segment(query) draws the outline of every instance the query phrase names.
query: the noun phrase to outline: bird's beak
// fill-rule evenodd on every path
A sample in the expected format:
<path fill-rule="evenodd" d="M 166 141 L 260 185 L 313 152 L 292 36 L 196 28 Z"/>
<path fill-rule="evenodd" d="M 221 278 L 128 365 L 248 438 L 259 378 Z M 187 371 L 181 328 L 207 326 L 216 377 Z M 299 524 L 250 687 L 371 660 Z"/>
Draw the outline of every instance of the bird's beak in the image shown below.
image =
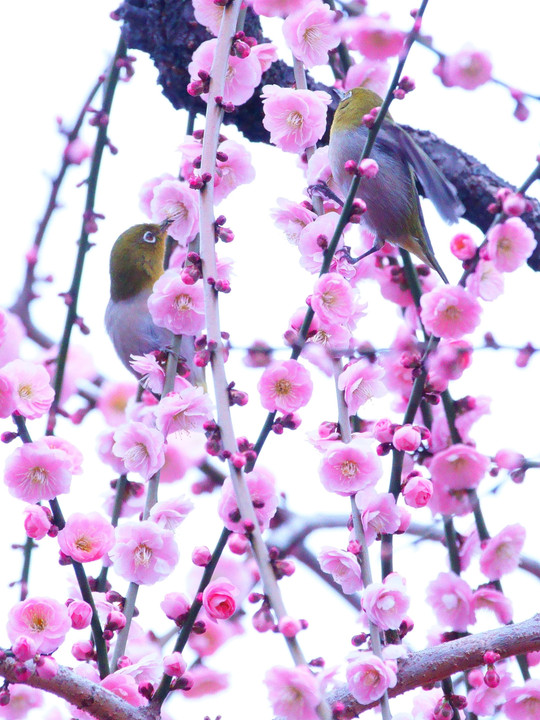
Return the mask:
<path fill-rule="evenodd" d="M 162 222 L 159 227 L 160 227 L 160 231 L 163 233 L 164 232 L 173 224 L 174 220 L 174 218 L 169 217 L 162 221 Z"/>
<path fill-rule="evenodd" d="M 335 87 L 331 89 L 337 96 L 340 102 L 346 98 L 350 93 L 347 91 L 345 91 L 340 88 Z"/>

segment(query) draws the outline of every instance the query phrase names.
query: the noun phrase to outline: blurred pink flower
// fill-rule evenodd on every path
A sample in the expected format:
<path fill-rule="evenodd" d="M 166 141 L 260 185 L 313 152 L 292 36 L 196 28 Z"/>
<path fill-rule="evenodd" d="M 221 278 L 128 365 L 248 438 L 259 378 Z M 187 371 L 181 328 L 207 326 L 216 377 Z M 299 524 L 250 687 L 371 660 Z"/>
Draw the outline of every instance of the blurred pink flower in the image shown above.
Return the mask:
<path fill-rule="evenodd" d="M 147 704 L 147 700 L 138 692 L 138 685 L 135 679 L 131 676 L 125 673 L 115 672 L 104 678 L 100 683 L 103 687 L 135 707 L 139 707 Z"/>
<path fill-rule="evenodd" d="M 191 189 L 184 183 L 178 180 L 164 180 L 154 188 L 150 206 L 153 222 L 159 224 L 165 221 L 174 221 L 168 226 L 167 233 L 183 246 L 189 243 L 198 232 L 199 215 L 198 196 L 197 192 Z"/>
<path fill-rule="evenodd" d="M 19 395 L 17 390 L 17 386 L 13 377 L 2 369 L 0 372 L 0 418 L 7 418 L 15 412 L 19 399 Z"/>
<path fill-rule="evenodd" d="M 284 413 L 291 413 L 306 405 L 311 397 L 313 385 L 307 370 L 297 360 L 287 360 L 273 363 L 263 373 L 257 386 L 259 392 L 261 396 L 261 403 L 264 408 L 270 411 L 278 410 Z"/>
<path fill-rule="evenodd" d="M 405 587 L 405 580 L 397 573 L 393 572 L 385 577 L 383 583 L 372 583 L 365 588 L 362 595 L 362 607 L 366 613 L 369 620 L 383 630 L 393 629 L 397 630 L 406 616 L 410 603 Z"/>
<path fill-rule="evenodd" d="M 161 601 L 160 606 L 163 611 L 168 618 L 174 621 L 176 621 L 184 617 L 189 611 L 190 607 L 190 603 L 186 595 L 176 592 L 172 592 L 166 594 L 163 600 Z"/>
<path fill-rule="evenodd" d="M 306 665 L 302 665 L 294 668 L 273 667 L 266 673 L 264 682 L 267 686 L 270 701 L 274 714 L 287 720 L 317 720 L 317 714 L 316 709 L 322 699 L 317 678 Z"/>
<path fill-rule="evenodd" d="M 465 233 L 459 233 L 453 237 L 450 244 L 450 248 L 454 256 L 461 260 L 466 260 L 471 259 L 476 255 L 477 246 L 472 237 Z"/>
<path fill-rule="evenodd" d="M 328 51 L 336 47 L 340 41 L 337 23 L 337 14 L 320 0 L 313 0 L 306 5 L 287 16 L 283 25 L 283 32 L 286 42 L 296 58 L 302 62 L 308 69 L 328 63 Z"/>
<path fill-rule="evenodd" d="M 265 85 L 262 90 L 263 106 L 264 113 L 263 124 L 271 135 L 271 142 L 281 149 L 287 152 L 299 153 L 312 146 L 321 138 L 325 131 L 326 125 L 326 107 L 331 101 L 330 95 L 323 91 L 316 91 L 282 88 L 277 85 Z"/>
<path fill-rule="evenodd" d="M 473 594 L 467 582 L 453 572 L 439 573 L 437 578 L 430 583 L 427 588 L 427 602 L 434 612 L 440 625 L 450 626 L 454 631 L 466 631 L 468 626 L 476 622 L 474 607 Z"/>
<path fill-rule="evenodd" d="M 480 322 L 481 308 L 477 300 L 461 286 L 442 285 L 421 296 L 421 319 L 427 331 L 439 337 L 450 339 L 458 339 L 474 330 Z"/>
<path fill-rule="evenodd" d="M 100 559 L 109 551 L 114 543 L 114 528 L 106 518 L 96 512 L 88 513 L 74 513 L 67 520 L 65 526 L 58 534 L 58 542 L 63 553 L 74 560 L 82 563 Z"/>
<path fill-rule="evenodd" d="M 495 456 L 495 461 L 499 468 L 503 468 L 508 470 L 512 470 L 521 468 L 525 462 L 525 458 L 522 454 L 510 449 L 500 449 Z"/>
<path fill-rule="evenodd" d="M 278 502 L 274 479 L 270 472 L 262 468 L 258 468 L 244 476 L 254 507 L 255 513 L 261 530 L 265 530 L 269 525 L 270 520 L 274 516 Z M 226 479 L 223 485 L 218 507 L 218 513 L 224 524 L 229 530 L 243 534 L 245 531 L 230 477 Z"/>
<path fill-rule="evenodd" d="M 201 634 L 191 633 L 188 643 L 191 648 L 201 657 L 207 657 L 215 653 L 229 639 L 234 636 L 241 634 L 243 630 L 242 626 L 237 622 L 233 620 L 225 621 L 219 623 L 211 621 L 207 616 L 203 610 L 198 614 L 197 619 L 205 623 L 205 632 Z"/>
<path fill-rule="evenodd" d="M 212 620 L 225 620 L 231 617 L 236 610 L 236 598 L 238 595 L 238 588 L 225 578 L 218 578 L 210 582 L 203 592 L 203 605 L 206 612 Z"/>
<path fill-rule="evenodd" d="M 153 505 L 150 511 L 149 519 L 161 527 L 167 530 L 174 531 L 184 520 L 193 509 L 193 503 L 185 494 L 177 497 L 158 502 Z"/>
<path fill-rule="evenodd" d="M 170 483 L 183 478 L 186 473 L 190 468 L 198 466 L 205 456 L 204 451 L 204 439 L 203 435 L 183 438 L 173 435 L 168 438 L 165 448 L 165 462 L 160 472 L 160 482 Z"/>
<path fill-rule="evenodd" d="M 16 402 L 16 410 L 27 419 L 35 419 L 41 417 L 48 412 L 54 397 L 54 391 L 50 384 L 49 374 L 43 366 L 28 361 L 16 359 L 6 364 L 2 369 L 11 379 L 14 383 L 17 395 Z"/>
<path fill-rule="evenodd" d="M 196 335 L 205 327 L 204 292 L 201 280 L 192 285 L 185 284 L 177 269 L 170 269 L 165 271 L 154 285 L 152 294 L 148 300 L 148 307 L 154 323 L 159 327 L 163 327 L 175 334 Z"/>
<path fill-rule="evenodd" d="M 439 391 L 444 391 L 447 387 L 449 381 L 459 379 L 463 373 L 472 363 L 472 346 L 468 341 L 462 340 L 441 340 L 436 350 L 428 356 L 429 382 Z"/>
<path fill-rule="evenodd" d="M 64 158 L 70 163 L 80 165 L 84 160 L 92 155 L 93 148 L 84 141 L 80 137 L 76 137 L 75 139 L 68 143 L 64 151 Z"/>
<path fill-rule="evenodd" d="M 101 387 L 96 406 L 102 413 L 106 422 L 110 425 L 116 427 L 125 422 L 125 413 L 127 404 L 130 399 L 134 397 L 137 391 L 137 385 L 134 381 L 118 382 L 106 381 Z"/>
<path fill-rule="evenodd" d="M 397 450 L 405 452 L 415 452 L 421 444 L 422 440 L 422 436 L 420 431 L 417 427 L 410 424 L 406 424 L 397 428 L 394 433 L 392 440 L 393 445 Z"/>
<path fill-rule="evenodd" d="M 346 671 L 347 682 L 351 693 L 358 702 L 367 705 L 381 698 L 387 689 L 395 686 L 397 681 L 396 670 L 396 663 L 392 661 L 384 661 L 370 652 L 362 652 L 347 664 Z"/>
<path fill-rule="evenodd" d="M 475 488 L 477 487 L 490 466 L 490 461 L 488 457 L 480 453 L 473 447 L 461 444 L 455 444 L 433 456 L 429 468 L 434 485 L 441 484 L 449 488 L 457 490 Z"/>
<path fill-rule="evenodd" d="M 146 480 L 155 474 L 164 464 L 164 441 L 162 435 L 158 430 L 151 428 L 140 422 L 129 422 L 119 427 L 114 434 L 113 454 L 120 458 L 128 471 L 137 472 Z"/>
<path fill-rule="evenodd" d="M 537 720 L 540 714 L 540 679 L 527 679 L 522 687 L 512 687 L 507 690 L 506 695 L 506 702 L 503 709 L 509 720 Z"/>
<path fill-rule="evenodd" d="M 209 32 L 215 36 L 218 35 L 225 6 L 216 4 L 213 0 L 192 0 L 195 18 L 197 22 L 206 28 Z"/>
<path fill-rule="evenodd" d="M 108 465 L 119 475 L 127 472 L 123 462 L 113 454 L 114 438 L 114 429 L 98 435 L 96 451 L 98 456 L 102 462 Z"/>
<path fill-rule="evenodd" d="M 369 545 L 379 536 L 386 534 L 393 534 L 400 528 L 402 520 L 401 514 L 397 508 L 394 496 L 390 493 L 376 493 L 372 490 L 356 493 L 355 502 L 360 511 L 362 524 L 364 531 L 367 545 Z"/>
<path fill-rule="evenodd" d="M 501 272 L 511 272 L 523 265 L 530 256 L 536 246 L 536 241 L 532 231 L 519 217 L 513 217 L 492 227 L 487 234 L 488 245 L 487 246 L 489 257 L 493 262 L 495 268 Z"/>
<path fill-rule="evenodd" d="M 183 694 L 186 699 L 194 699 L 209 695 L 217 694 L 228 688 L 228 675 L 202 665 L 192 666 L 189 671 L 184 677 L 189 678 L 193 684 L 188 691 L 183 691 Z"/>
<path fill-rule="evenodd" d="M 281 17 L 285 17 L 289 14 L 308 4 L 309 0 L 248 0 L 248 4 L 252 5 L 254 12 L 261 15 L 271 17 L 277 16 Z"/>
<path fill-rule="evenodd" d="M 33 597 L 14 605 L 8 612 L 7 631 L 8 637 L 12 642 L 22 635 L 28 636 L 35 642 L 38 651 L 45 654 L 51 653 L 58 649 L 63 642 L 68 631 L 72 626 L 66 606 L 51 598 L 45 597 Z"/>
<path fill-rule="evenodd" d="M 350 552 L 337 549 L 332 547 L 324 546 L 319 553 L 317 558 L 322 570 L 327 573 L 331 574 L 334 581 L 340 584 L 345 594 L 351 594 L 360 590 L 363 585 L 361 576 L 361 572 L 357 557 Z"/>
<path fill-rule="evenodd" d="M 128 581 L 146 585 L 151 585 L 168 577 L 174 569 L 178 560 L 178 549 L 172 532 L 163 529 L 150 520 L 139 522 L 128 522 L 117 527 L 115 544 L 109 553 L 115 572 Z"/>
<path fill-rule="evenodd" d="M 504 575 L 518 568 L 520 554 L 524 544 L 526 536 L 526 530 L 521 524 L 514 524 L 506 527 L 496 535 L 487 541 L 482 550 L 480 560 L 480 568 L 483 573 L 490 580 L 498 580 Z"/>
<path fill-rule="evenodd" d="M 504 594 L 493 588 L 488 586 L 480 586 L 473 594 L 473 602 L 475 610 L 485 609 L 490 610 L 494 613 L 499 623 L 504 624 L 509 624 L 512 620 L 512 603 Z"/>
<path fill-rule="evenodd" d="M 176 651 L 171 654 L 164 656 L 163 661 L 163 668 L 165 673 L 170 676 L 177 677 L 181 677 L 185 672 L 187 668 L 187 664 L 180 652 Z"/>
<path fill-rule="evenodd" d="M 45 695 L 43 691 L 20 683 L 16 684 L 11 684 L 9 688 L 10 700 L 8 704 L 4 706 L 0 706 L 0 717 L 4 720 L 24 720 L 28 717 L 32 717 L 31 711 L 42 706 L 44 701 Z M 60 718 L 47 718 L 47 720 L 63 720 Z"/>
<path fill-rule="evenodd" d="M 374 17 L 363 14 L 355 18 L 341 23 L 342 35 L 346 40 L 350 49 L 359 50 L 368 60 L 383 60 L 399 54 L 403 46 L 404 33 L 392 26 L 388 15 L 384 14 Z"/>
<path fill-rule="evenodd" d="M 467 291 L 473 295 L 487 301 L 492 301 L 501 295 L 504 290 L 504 277 L 491 260 L 480 259 L 478 262 L 474 271 L 467 279 L 466 284 Z"/>
<path fill-rule="evenodd" d="M 390 71 L 390 64 L 385 61 L 371 60 L 366 58 L 359 63 L 351 66 L 347 72 L 344 83 L 344 90 L 347 91 L 353 88 L 362 86 L 373 91 L 382 97 L 387 93 Z"/>
<path fill-rule="evenodd" d="M 505 692 L 512 684 L 512 677 L 502 663 L 497 663 L 496 667 L 496 671 L 499 677 L 499 684 L 495 687 L 488 687 L 484 681 L 483 671 L 479 668 L 470 672 L 468 676 L 469 685 L 473 688 L 467 693 L 467 709 L 476 715 L 494 717 L 497 713 L 499 706 L 504 702 Z"/>
<path fill-rule="evenodd" d="M 4 481 L 13 496 L 31 503 L 43 500 L 49 500 L 60 494 L 69 492 L 71 481 L 70 460 L 67 454 L 61 450 L 50 449 L 42 439 L 35 442 L 25 444 L 15 450 L 6 460 L 5 467 Z"/>
<path fill-rule="evenodd" d="M 161 399 L 155 410 L 156 426 L 165 436 L 177 432 L 188 434 L 195 432 L 202 432 L 204 423 L 212 418 L 213 405 L 210 398 L 201 387 L 195 387 L 190 385 L 179 392 L 170 393 Z"/>
<path fill-rule="evenodd" d="M 457 86 L 468 90 L 472 90 L 486 83 L 491 77 L 492 65 L 487 55 L 470 47 L 466 47 L 459 52 L 453 55 L 449 55 L 440 61 L 434 72 L 441 77 L 442 82 L 447 86 Z"/>
<path fill-rule="evenodd" d="M 19 348 L 22 341 L 26 336 L 26 331 L 22 322 L 18 316 L 0 307 L 0 367 L 17 358 L 19 354 Z M 30 253 L 34 252 L 31 249 Z"/>
<path fill-rule="evenodd" d="M 326 490 L 345 496 L 353 495 L 360 490 L 364 490 L 373 486 L 382 475 L 382 468 L 381 463 L 369 440 L 358 438 L 347 444 L 339 441 L 332 443 L 324 455 L 319 468 L 319 473 L 322 483 Z"/>

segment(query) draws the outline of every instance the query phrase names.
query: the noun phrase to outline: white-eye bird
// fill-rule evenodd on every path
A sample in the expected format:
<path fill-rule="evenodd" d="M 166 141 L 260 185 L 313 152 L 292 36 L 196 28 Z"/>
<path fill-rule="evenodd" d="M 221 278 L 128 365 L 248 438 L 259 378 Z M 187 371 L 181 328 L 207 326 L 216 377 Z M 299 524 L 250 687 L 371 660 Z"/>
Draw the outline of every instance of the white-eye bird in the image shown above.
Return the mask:
<path fill-rule="evenodd" d="M 365 201 L 367 209 L 363 216 L 366 225 L 375 235 L 374 247 L 359 257 L 363 257 L 380 249 L 385 241 L 392 243 L 412 253 L 438 273 L 444 281 L 449 282 L 435 257 L 423 217 L 415 180 L 420 182 L 427 197 L 432 201 L 442 218 L 448 222 L 457 222 L 464 209 L 453 186 L 442 174 L 434 163 L 403 128 L 398 125 L 387 115 L 377 135 L 370 157 L 378 163 L 379 171 L 375 177 L 361 180 L 357 195 Z M 343 168 L 348 159 L 358 163 L 367 138 L 368 130 L 362 123 L 362 118 L 384 102 L 375 92 L 358 86 L 346 94 L 336 110 L 331 128 L 329 147 L 329 161 L 333 177 L 346 198 L 353 177 Z"/>
<path fill-rule="evenodd" d="M 141 355 L 155 351 L 164 351 L 171 346 L 172 335 L 169 330 L 154 325 L 147 303 L 154 284 L 164 272 L 164 259 L 168 222 L 162 225 L 150 224 L 141 224 L 133 226 L 119 236 L 111 250 L 110 263 L 111 297 L 106 310 L 105 319 L 106 328 L 120 360 L 130 372 L 135 374 L 129 363 L 131 355 Z M 203 370 L 194 365 L 194 336 L 183 335 L 181 344 L 180 353 L 190 370 L 189 380 L 194 384 L 202 384 L 204 380 Z"/>

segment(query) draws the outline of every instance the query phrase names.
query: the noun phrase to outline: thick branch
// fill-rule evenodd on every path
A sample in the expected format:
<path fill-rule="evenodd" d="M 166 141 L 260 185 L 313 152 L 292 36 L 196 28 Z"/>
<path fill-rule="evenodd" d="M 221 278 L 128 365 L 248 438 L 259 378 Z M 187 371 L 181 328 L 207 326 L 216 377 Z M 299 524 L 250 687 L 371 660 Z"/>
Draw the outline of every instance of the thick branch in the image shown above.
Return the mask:
<path fill-rule="evenodd" d="M 500 654 L 502 659 L 540 649 L 540 614 L 514 626 L 506 626 L 449 642 L 417 652 L 399 662 L 398 684 L 389 691 L 390 698 L 421 686 L 426 686 L 458 672 L 467 671 L 475 667 L 484 665 L 483 655 L 488 650 L 495 650 Z M 348 692 L 347 687 L 342 687 L 333 693 L 330 699 L 332 704 L 339 701 L 344 704 L 344 711 L 340 718 L 353 718 L 378 703 L 366 706 L 360 705 Z"/>

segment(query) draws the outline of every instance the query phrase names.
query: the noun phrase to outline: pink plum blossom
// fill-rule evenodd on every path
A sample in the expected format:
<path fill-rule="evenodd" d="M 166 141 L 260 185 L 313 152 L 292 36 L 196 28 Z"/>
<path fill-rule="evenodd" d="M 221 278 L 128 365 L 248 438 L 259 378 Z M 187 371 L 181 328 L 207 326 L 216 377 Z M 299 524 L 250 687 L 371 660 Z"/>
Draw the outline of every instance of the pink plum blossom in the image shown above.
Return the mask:
<path fill-rule="evenodd" d="M 468 90 L 472 90 L 486 83 L 491 77 L 492 65 L 489 59 L 485 53 L 467 47 L 453 55 L 446 56 L 435 69 L 436 74 L 440 75 L 441 79 L 446 86 L 457 86 Z"/>
<path fill-rule="evenodd" d="M 160 176 L 152 178 L 143 183 L 139 192 L 139 207 L 144 214 L 149 218 L 152 218 L 151 203 L 153 197 L 154 189 L 158 186 L 165 180 L 177 180 L 171 173 L 165 173 Z"/>
<path fill-rule="evenodd" d="M 0 370 L 0 418 L 6 418 L 15 412 L 19 398 L 14 378 L 4 370 Z"/>
<path fill-rule="evenodd" d="M 65 526 L 58 534 L 58 542 L 63 553 L 74 560 L 82 563 L 100 559 L 110 550 L 114 543 L 114 528 L 106 518 L 96 512 L 89 513 L 74 513 L 67 520 Z"/>
<path fill-rule="evenodd" d="M 465 370 L 471 365 L 472 359 L 472 345 L 468 342 L 464 340 L 442 340 L 435 351 L 428 356 L 429 382 L 438 390 L 442 392 L 446 389 L 450 380 L 455 380 L 460 378 Z"/>
<path fill-rule="evenodd" d="M 373 91 L 383 97 L 387 92 L 390 73 L 390 65 L 386 60 L 380 61 L 374 60 L 370 60 L 366 58 L 359 63 L 351 66 L 347 72 L 344 83 L 344 90 L 347 91 L 360 86 Z"/>
<path fill-rule="evenodd" d="M 331 574 L 334 581 L 340 584 L 344 593 L 349 594 L 359 591 L 362 587 L 362 581 L 360 567 L 357 558 L 350 552 L 337 549 L 325 546 L 320 551 L 317 558 L 321 567 L 324 572 Z"/>
<path fill-rule="evenodd" d="M 67 608 L 56 600 L 48 597 L 33 597 L 16 604 L 8 611 L 7 632 L 9 639 L 13 642 L 22 635 L 27 636 L 35 642 L 37 651 L 47 654 L 56 651 L 63 642 L 68 630 L 72 627 Z"/>
<path fill-rule="evenodd" d="M 433 493 L 429 503 L 430 510 L 434 515 L 438 513 L 447 516 L 465 516 L 473 511 L 473 505 L 467 489 L 457 490 L 440 483 L 433 484 Z"/>
<path fill-rule="evenodd" d="M 165 449 L 165 462 L 160 472 L 160 482 L 169 483 L 182 479 L 189 469 L 198 465 L 202 460 L 204 456 L 204 449 L 203 445 L 204 439 L 203 435 L 195 436 L 197 442 L 190 444 L 188 438 L 179 438 L 173 435 L 169 437 Z"/>
<path fill-rule="evenodd" d="M 178 497 L 158 502 L 154 504 L 150 511 L 149 519 L 156 523 L 161 527 L 167 530 L 174 531 L 184 520 L 194 507 L 192 501 L 186 496 L 183 495 Z"/>
<path fill-rule="evenodd" d="M 519 268 L 530 256 L 536 246 L 536 241 L 532 231 L 519 217 L 512 217 L 490 229 L 487 235 L 488 243 L 487 247 L 489 256 L 497 270 L 501 272 L 512 272 Z"/>
<path fill-rule="evenodd" d="M 466 631 L 468 626 L 476 622 L 474 607 L 473 594 L 467 582 L 453 572 L 439 573 L 437 578 L 430 583 L 427 588 L 427 602 L 433 610 L 440 624 L 449 626 L 456 631 Z"/>
<path fill-rule="evenodd" d="M 197 22 L 206 28 L 209 32 L 215 36 L 218 35 L 225 6 L 216 4 L 213 0 L 192 0 L 195 18 Z"/>
<path fill-rule="evenodd" d="M 210 668 L 203 665 L 192 666 L 189 671 L 184 677 L 189 679 L 192 684 L 189 690 L 183 691 L 184 696 L 188 698 L 198 698 L 219 693 L 228 688 L 228 675 Z"/>
<path fill-rule="evenodd" d="M 25 517 L 24 522 L 25 531 L 27 535 L 35 540 L 42 540 L 47 534 L 52 525 L 50 517 L 45 508 L 39 505 L 28 505 L 24 510 Z"/>
<path fill-rule="evenodd" d="M 361 515 L 361 520 L 364 531 L 367 545 L 371 544 L 376 538 L 386 534 L 393 534 L 400 528 L 402 520 L 401 514 L 397 508 L 394 496 L 390 493 L 384 493 L 378 494 L 371 490 L 357 493 L 355 500 L 356 504 L 360 511 Z"/>
<path fill-rule="evenodd" d="M 477 300 L 461 286 L 442 285 L 421 296 L 421 310 L 420 314 L 422 322 L 427 331 L 443 338 L 450 339 L 459 339 L 464 335 L 471 332 L 476 328 L 480 321 L 481 308 Z"/>
<path fill-rule="evenodd" d="M 4 480 L 10 493 L 16 497 L 31 503 L 43 500 L 49 500 L 60 494 L 69 492 L 71 481 L 70 459 L 66 453 L 61 450 L 50 449 L 42 439 L 35 442 L 25 444 L 15 450 L 6 460 Z"/>
<path fill-rule="evenodd" d="M 526 533 L 525 528 L 519 524 L 514 524 L 506 527 L 495 536 L 488 540 L 482 550 L 480 561 L 480 569 L 489 580 L 498 580 L 504 575 L 514 570 L 518 567 L 520 555 L 525 541 Z"/>
<path fill-rule="evenodd" d="M 332 325 L 343 324 L 354 327 L 358 319 L 365 314 L 365 305 L 360 305 L 357 301 L 350 285 L 339 273 L 331 272 L 323 275 L 315 282 L 313 294 L 311 296 L 311 307 L 322 322 Z"/>
<path fill-rule="evenodd" d="M 180 245 L 187 245 L 197 233 L 199 220 L 198 197 L 197 192 L 191 189 L 184 183 L 178 180 L 164 180 L 154 188 L 153 195 L 150 205 L 153 222 L 160 224 L 166 221 L 172 221 L 168 227 L 167 231 Z"/>
<path fill-rule="evenodd" d="M 278 500 L 275 488 L 275 480 L 269 471 L 261 468 L 257 469 L 245 475 L 245 479 L 254 507 L 255 513 L 261 530 L 266 529 L 277 508 Z M 222 487 L 222 492 L 218 507 L 218 513 L 224 524 L 231 531 L 243 534 L 245 532 L 231 479 L 227 477 Z"/>
<path fill-rule="evenodd" d="M 477 264 L 473 273 L 467 279 L 466 286 L 468 291 L 473 295 L 489 302 L 494 300 L 501 295 L 504 290 L 504 277 L 491 260 L 480 259 Z"/>
<path fill-rule="evenodd" d="M 489 586 L 482 586 L 473 592 L 473 604 L 475 610 L 485 609 L 490 610 L 494 613 L 499 623 L 504 624 L 509 624 L 512 620 L 512 604 L 509 598 L 497 590 Z"/>
<path fill-rule="evenodd" d="M 330 445 L 321 462 L 319 472 L 322 484 L 330 492 L 334 492 L 343 496 L 353 495 L 360 490 L 364 490 L 373 486 L 381 476 L 382 470 L 380 459 L 374 451 L 369 440 L 358 438 L 347 444 L 342 442 L 334 442 Z"/>
<path fill-rule="evenodd" d="M 276 16 L 285 17 L 289 14 L 305 6 L 309 3 L 309 0 L 249 0 L 249 4 L 251 4 L 255 13 L 265 16 L 272 17 Z"/>
<path fill-rule="evenodd" d="M 231 582 L 224 578 L 219 578 L 210 582 L 203 592 L 203 606 L 209 617 L 214 620 L 225 620 L 231 617 L 236 610 L 236 598 L 238 595 L 238 589 Z"/>
<path fill-rule="evenodd" d="M 261 395 L 261 403 L 264 408 L 270 411 L 278 410 L 284 413 L 291 413 L 306 405 L 311 397 L 313 385 L 307 370 L 297 360 L 287 360 L 274 363 L 265 370 L 259 381 L 257 387 Z"/>
<path fill-rule="evenodd" d="M 132 676 L 119 672 L 115 672 L 105 677 L 100 684 L 105 688 L 135 707 L 139 707 L 147 704 L 147 700 L 138 692 L 138 684 Z"/>
<path fill-rule="evenodd" d="M 315 66 L 326 64 L 328 60 L 328 51 L 334 48 L 339 44 L 340 38 L 337 26 L 337 15 L 331 9 L 320 0 L 312 0 L 312 2 L 287 16 L 283 25 L 283 32 L 286 42 L 296 58 L 302 62 L 309 69 Z"/>
<path fill-rule="evenodd" d="M 533 678 L 525 681 L 523 687 L 512 687 L 507 690 L 506 695 L 506 700 L 503 709 L 509 720 L 537 720 L 540 713 L 540 679 Z"/>
<path fill-rule="evenodd" d="M 402 491 L 405 504 L 411 507 L 416 508 L 425 507 L 431 498 L 433 491 L 433 485 L 430 480 L 419 475 L 414 475 L 408 479 Z"/>
<path fill-rule="evenodd" d="M 154 285 L 153 292 L 148 301 L 148 307 L 154 323 L 159 327 L 163 327 L 175 334 L 196 335 L 205 327 L 204 293 L 201 280 L 192 285 L 185 284 L 176 268 L 165 271 Z"/>
<path fill-rule="evenodd" d="M 128 471 L 137 472 L 146 480 L 155 474 L 164 464 L 164 443 L 162 435 L 158 430 L 151 428 L 140 422 L 129 422 L 117 429 L 114 435 L 113 453 L 121 459 Z"/>
<path fill-rule="evenodd" d="M 69 348 L 64 369 L 64 373 L 59 405 L 62 406 L 73 394 L 77 393 L 80 385 L 86 381 L 93 382 L 98 375 L 92 355 L 88 349 L 77 344 L 72 344 Z M 53 384 L 57 366 L 56 362 L 58 357 L 59 351 L 58 347 L 53 346 L 41 356 L 42 362 L 50 378 L 51 385 Z"/>
<path fill-rule="evenodd" d="M 317 215 L 311 210 L 306 207 L 304 203 L 295 203 L 284 198 L 278 198 L 277 203 L 279 207 L 271 210 L 270 214 L 277 227 L 284 232 L 289 242 L 293 244 L 297 244 L 301 234 L 304 229 L 317 218 Z"/>
<path fill-rule="evenodd" d="M 72 474 L 82 474 L 82 467 L 83 455 L 72 443 L 58 436 L 46 436 L 41 439 L 51 450 L 59 450 L 63 452 L 67 455 L 69 462 L 69 469 Z"/>
<path fill-rule="evenodd" d="M 116 528 L 116 537 L 115 544 L 109 553 L 115 572 L 128 581 L 146 585 L 151 585 L 168 577 L 174 569 L 178 560 L 178 549 L 175 541 L 172 532 L 163 529 L 150 520 L 140 522 L 128 522 Z"/>
<path fill-rule="evenodd" d="M 383 583 L 372 583 L 365 588 L 362 597 L 362 606 L 370 621 L 383 630 L 393 629 L 397 630 L 406 616 L 410 603 L 405 587 L 405 580 L 397 573 L 393 572 L 385 577 Z"/>
<path fill-rule="evenodd" d="M 261 64 L 256 55 L 250 52 L 246 57 L 242 58 L 229 54 L 228 59 L 228 65 L 222 101 L 231 103 L 237 107 L 248 101 L 261 80 L 262 72 Z M 198 82 L 200 70 L 210 74 L 218 39 L 212 39 L 203 42 L 195 51 L 188 66 L 188 70 L 192 82 Z M 203 93 L 201 98 L 206 99 L 209 94 Z"/>
<path fill-rule="evenodd" d="M 205 422 L 212 418 L 212 403 L 209 397 L 202 388 L 190 386 L 178 392 L 170 393 L 162 398 L 155 410 L 156 420 L 156 426 L 165 436 L 177 432 L 188 434 L 202 431 Z"/>
<path fill-rule="evenodd" d="M 252 47 L 251 51 L 260 62 L 262 72 L 265 73 L 278 58 L 277 46 L 272 43 L 259 43 Z"/>
<path fill-rule="evenodd" d="M 383 397 L 386 393 L 386 388 L 382 381 L 384 374 L 384 370 L 376 363 L 370 363 L 365 357 L 348 364 L 338 378 L 338 387 L 344 394 L 344 398 L 350 415 L 356 414 L 361 406 L 373 398 L 378 397 Z"/>
<path fill-rule="evenodd" d="M 110 425 L 116 427 L 125 422 L 125 413 L 128 402 L 131 398 L 135 397 L 137 390 L 137 386 L 135 382 L 115 382 L 107 381 L 101 386 L 96 405 L 103 415 L 106 422 Z"/>
<path fill-rule="evenodd" d="M 96 448 L 98 456 L 102 462 L 108 465 L 119 475 L 124 474 L 126 469 L 122 461 L 114 455 L 112 451 L 114 444 L 114 430 L 99 434 Z"/>
<path fill-rule="evenodd" d="M 382 697 L 387 689 L 394 687 L 397 682 L 395 661 L 384 661 L 370 652 L 362 652 L 348 663 L 346 670 L 347 683 L 352 694 L 357 701 L 364 705 L 368 705 Z"/>
<path fill-rule="evenodd" d="M 264 85 L 263 90 L 263 107 L 264 113 L 263 124 L 271 136 L 271 142 L 286 152 L 299 153 L 312 146 L 323 136 L 326 126 L 326 107 L 331 101 L 330 95 L 323 91 L 315 91 L 286 88 L 282 88 L 277 85 Z"/>
<path fill-rule="evenodd" d="M 360 51 L 364 57 L 370 60 L 383 60 L 399 54 L 403 46 L 404 34 L 390 23 L 388 15 L 384 14 L 374 17 L 363 14 L 351 20 L 342 23 L 342 34 L 348 41 L 348 46 L 352 49 Z"/>
<path fill-rule="evenodd" d="M 77 137 L 68 143 L 64 151 L 64 158 L 70 163 L 80 165 L 84 160 L 92 155 L 92 147 L 87 144 L 82 138 Z"/>
<path fill-rule="evenodd" d="M 317 720 L 317 714 L 316 709 L 321 701 L 321 695 L 318 680 L 307 666 L 303 665 L 291 669 L 277 666 L 272 668 L 266 673 L 265 680 L 268 690 L 269 698 L 275 715 L 290 720 Z"/>
<path fill-rule="evenodd" d="M 453 489 L 459 490 L 476 488 L 489 468 L 490 462 L 489 458 L 468 445 L 456 444 L 436 454 L 432 459 L 429 467 L 434 485 L 441 484 Z"/>
<path fill-rule="evenodd" d="M 131 355 L 130 365 L 137 374 L 141 376 L 140 381 L 144 388 L 148 389 L 152 392 L 161 395 L 163 390 L 165 379 L 165 370 L 158 362 L 155 353 L 148 353 L 143 355 Z"/>
<path fill-rule="evenodd" d="M 339 214 L 334 212 L 330 212 L 317 217 L 314 221 L 307 224 L 300 233 L 298 240 L 298 248 L 301 255 L 300 264 L 307 270 L 312 273 L 319 273 L 324 259 L 324 254 L 333 237 L 339 218 Z M 338 243 L 338 249 L 343 246 L 342 236 Z"/>
<path fill-rule="evenodd" d="M 54 391 L 50 384 L 50 378 L 48 372 L 43 366 L 24 360 L 16 359 L 4 365 L 3 370 L 11 379 L 14 384 L 16 392 L 16 410 L 27 419 L 33 419 L 41 417 L 48 412 L 54 397 Z"/>

